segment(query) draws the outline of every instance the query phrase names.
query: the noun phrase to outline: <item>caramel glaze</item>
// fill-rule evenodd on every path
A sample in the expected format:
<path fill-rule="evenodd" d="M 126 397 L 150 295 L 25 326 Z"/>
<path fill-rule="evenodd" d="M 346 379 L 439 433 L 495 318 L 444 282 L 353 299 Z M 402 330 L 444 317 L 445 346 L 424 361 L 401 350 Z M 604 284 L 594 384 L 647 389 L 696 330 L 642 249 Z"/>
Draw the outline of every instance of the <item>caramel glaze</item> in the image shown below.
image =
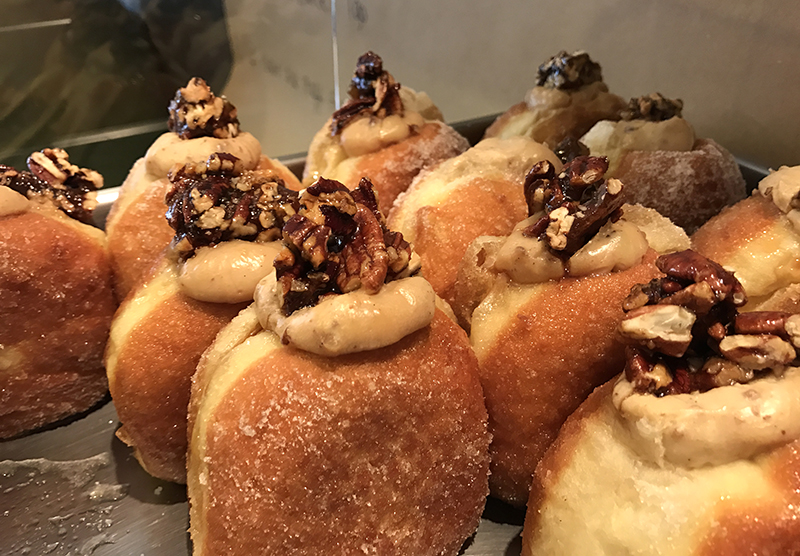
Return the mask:
<path fill-rule="evenodd" d="M 199 528 L 205 528 L 204 543 L 195 547 L 196 554 L 326 554 L 356 554 L 368 549 L 377 554 L 454 555 L 478 523 L 487 491 L 486 477 L 488 470 L 486 419 L 476 361 L 463 332 L 439 310 L 431 325 L 384 349 L 327 358 L 286 347 L 264 356 L 239 376 L 206 422 L 206 452 L 208 476 L 195 487 L 205 490 L 205 503 L 192 509 L 193 539 Z M 203 377 L 196 378 L 189 418 L 191 432 L 202 392 Z"/>
<path fill-rule="evenodd" d="M 177 293 L 164 301 L 137 324 L 120 348 L 114 379 L 109 386 L 123 427 L 116 432 L 119 438 L 136 449 L 136 455 L 147 471 L 158 478 L 183 483 L 186 479 L 186 457 L 187 446 L 186 417 L 191 387 L 191 380 L 201 355 L 217 334 L 246 304 L 217 304 L 197 301 L 181 293 Z"/>
<path fill-rule="evenodd" d="M 516 224 L 528 216 L 523 190 L 518 183 L 495 179 L 475 178 L 469 183 L 459 187 L 457 199 L 451 199 L 439 206 L 423 206 L 417 213 L 414 248 L 421 258 L 423 276 L 430 282 L 437 294 L 452 305 L 455 299 L 455 283 L 460 263 L 470 243 L 480 235 L 503 236 L 510 234 Z M 392 215 L 390 214 L 388 227 L 392 228 Z"/>
<path fill-rule="evenodd" d="M 350 189 L 357 187 L 362 177 L 369 177 L 374 184 L 380 207 L 384 213 L 388 213 L 398 195 L 407 189 L 415 177 L 423 170 L 431 168 L 439 162 L 461 154 L 468 148 L 468 142 L 453 129 L 441 122 L 427 122 L 423 127 L 403 141 L 386 147 L 378 151 L 360 156 L 353 173 L 348 179 L 341 180 Z"/>
<path fill-rule="evenodd" d="M 654 264 L 656 254 L 651 248 L 640 264 L 628 270 L 609 274 L 566 279 L 540 284 L 541 291 L 512 318 L 481 362 L 481 377 L 490 417 L 492 472 L 490 483 L 492 494 L 521 507 L 527 501 L 533 472 L 567 418 L 595 388 L 617 374 L 624 364 L 624 355 L 615 340 L 615 330 L 623 315 L 621 304 L 633 285 L 647 282 L 659 274 Z"/>
<path fill-rule="evenodd" d="M 105 397 L 107 388 L 102 358 L 115 305 L 111 287 L 111 272 L 107 253 L 101 242 L 54 218 L 32 211 L 0 218 L 0 342 L 6 355 L 17 352 L 24 359 L 7 370 L 0 370 L 0 438 L 7 438 L 89 408 Z"/>

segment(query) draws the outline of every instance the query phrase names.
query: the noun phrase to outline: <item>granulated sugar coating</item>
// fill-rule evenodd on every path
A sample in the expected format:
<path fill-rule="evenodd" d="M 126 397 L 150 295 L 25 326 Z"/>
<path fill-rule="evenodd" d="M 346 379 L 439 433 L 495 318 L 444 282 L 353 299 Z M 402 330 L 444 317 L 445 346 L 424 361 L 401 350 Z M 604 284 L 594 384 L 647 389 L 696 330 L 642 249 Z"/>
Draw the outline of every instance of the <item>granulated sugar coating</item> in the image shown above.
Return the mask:
<path fill-rule="evenodd" d="M 615 174 L 625 185 L 625 198 L 628 203 L 637 203 L 654 209 L 691 233 L 726 206 L 733 204 L 746 196 L 746 185 L 736 160 L 728 151 L 710 139 L 699 139 L 692 150 L 687 152 L 659 151 L 651 152 L 633 151 L 625 156 Z"/>
<path fill-rule="evenodd" d="M 192 507 L 192 532 L 196 554 L 407 554 L 422 555 L 455 554 L 477 527 L 488 490 L 488 449 L 487 416 L 477 375 L 477 362 L 464 333 L 439 310 L 431 325 L 384 349 L 330 358 L 317 356 L 286 347 L 276 349 L 239 373 L 205 422 L 206 438 L 192 440 L 192 450 L 203 449 L 206 473 L 194 485 L 190 468 L 190 492 L 205 488 L 203 495 L 194 497 L 203 507 Z"/>

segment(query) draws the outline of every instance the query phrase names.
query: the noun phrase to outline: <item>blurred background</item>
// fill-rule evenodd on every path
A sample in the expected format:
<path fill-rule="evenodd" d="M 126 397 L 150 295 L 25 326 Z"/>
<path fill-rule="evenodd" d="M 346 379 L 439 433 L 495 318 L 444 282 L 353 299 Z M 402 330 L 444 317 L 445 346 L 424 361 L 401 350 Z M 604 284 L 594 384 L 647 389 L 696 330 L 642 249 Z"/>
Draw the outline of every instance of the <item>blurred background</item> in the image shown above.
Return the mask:
<path fill-rule="evenodd" d="M 313 135 L 336 108 L 337 95 L 344 99 L 357 56 L 370 49 L 383 56 L 385 67 L 403 84 L 429 93 L 450 123 L 497 113 L 522 100 L 542 62 L 560 50 L 586 49 L 602 66 L 610 90 L 626 98 L 656 92 L 685 100 L 684 114 L 700 135 L 716 139 L 742 160 L 763 168 L 800 164 L 800 64 L 800 3 L 781 0 L 496 0 L 492 2 L 445 0 L 308 0 L 3 0 L 0 49 L 5 55 L 0 65 L 0 163 L 22 167 L 29 153 L 51 145 L 67 148 L 74 162 L 103 172 L 107 186 L 120 185 L 131 165 L 166 128 L 166 108 L 176 89 L 198 74 L 219 94 L 225 94 L 238 108 L 242 128 L 258 137 L 269 156 L 287 156 L 306 151 Z"/>

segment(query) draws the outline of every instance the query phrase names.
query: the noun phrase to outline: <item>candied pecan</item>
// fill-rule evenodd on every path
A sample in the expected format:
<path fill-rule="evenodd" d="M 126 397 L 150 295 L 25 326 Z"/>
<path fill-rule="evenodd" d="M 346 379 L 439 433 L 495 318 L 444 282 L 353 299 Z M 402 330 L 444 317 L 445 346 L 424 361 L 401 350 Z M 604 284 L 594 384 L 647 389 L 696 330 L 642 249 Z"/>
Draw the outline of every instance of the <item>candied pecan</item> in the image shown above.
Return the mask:
<path fill-rule="evenodd" d="M 239 124 L 236 108 L 223 96 L 217 98 L 203 79 L 196 77 L 190 80 L 186 87 L 178 89 L 174 98 L 170 103 L 169 108 L 168 128 L 182 139 L 188 139 L 200 137 L 210 137 L 225 138 L 236 137 L 239 132 Z"/>
<path fill-rule="evenodd" d="M 227 153 L 215 153 L 204 162 L 176 167 L 169 175 L 172 186 L 165 199 L 168 209 L 166 215 L 168 223 L 176 232 L 174 243 L 183 258 L 187 258 L 199 247 L 234 239 L 264 242 L 273 241 L 280 238 L 283 224 L 299 210 L 298 193 L 285 187 L 283 180 L 276 175 L 262 171 L 244 171 L 238 158 Z"/>
<path fill-rule="evenodd" d="M 649 305 L 637 309 L 626 314 L 618 329 L 620 335 L 625 342 L 633 341 L 648 348 L 673 357 L 680 357 L 684 355 L 692 340 L 691 329 L 697 317 L 690 310 L 674 305 Z"/>
<path fill-rule="evenodd" d="M 33 152 L 27 160 L 28 171 L 18 171 L 8 166 L 0 165 L 0 185 L 8 187 L 29 198 L 38 198 L 45 199 L 74 219 L 86 223 L 91 223 L 93 210 L 97 206 L 96 190 L 103 186 L 103 177 L 96 171 L 79 167 L 69 162 L 69 156 L 63 149 L 47 148 L 39 152 Z"/>
<path fill-rule="evenodd" d="M 567 163 L 558 175 L 550 162 L 542 161 L 533 166 L 526 177 L 524 191 L 530 217 L 544 210 L 548 221 L 540 220 L 522 232 L 528 237 L 538 237 L 547 243 L 551 250 L 564 256 L 570 256 L 580 249 L 609 219 L 613 218 L 623 203 L 621 182 L 614 179 L 605 180 L 604 175 L 608 168 L 608 160 L 604 157 L 592 157 L 580 156 Z"/>
<path fill-rule="evenodd" d="M 349 91 L 350 99 L 332 114 L 331 135 L 334 136 L 340 133 L 343 128 L 353 121 L 365 115 L 375 115 L 379 117 L 395 114 L 403 115 L 404 107 L 399 92 L 401 85 L 395 81 L 391 74 L 383 70 L 382 59 L 376 54 L 370 51 L 359 57 L 356 70 Z"/>
<path fill-rule="evenodd" d="M 720 343 L 719 348 L 722 355 L 726 358 L 737 363 L 744 368 L 757 370 L 789 364 L 796 359 L 796 353 L 794 347 L 788 342 L 775 335 L 765 334 L 752 335 L 748 334 L 727 335 Z"/>
<path fill-rule="evenodd" d="M 734 329 L 737 334 L 769 334 L 779 336 L 784 339 L 790 339 L 790 335 L 786 328 L 786 321 L 792 316 L 790 313 L 774 311 L 758 311 L 754 312 L 749 312 L 736 315 L 734 322 Z"/>
<path fill-rule="evenodd" d="M 385 229 L 385 220 L 379 211 L 371 182 L 364 178 L 357 189 L 351 192 L 337 181 L 321 179 L 304 191 L 300 199 L 301 211 L 288 220 L 282 230 L 286 249 L 275 261 L 276 275 L 282 296 L 281 309 L 287 316 L 298 309 L 315 304 L 325 295 L 346 293 L 362 287 L 369 293 L 377 293 L 385 282 L 407 275 L 411 256 L 411 249 L 400 233 Z"/>
<path fill-rule="evenodd" d="M 602 71 L 600 65 L 593 61 L 586 52 L 577 51 L 570 54 L 565 51 L 561 51 L 540 66 L 537 72 L 536 85 L 564 90 L 577 89 L 602 80 Z"/>
<path fill-rule="evenodd" d="M 559 143 L 554 150 L 554 152 L 559 159 L 565 164 L 580 156 L 589 156 L 590 154 L 589 148 L 584 144 L 574 137 L 568 136 Z"/>
<path fill-rule="evenodd" d="M 632 98 L 629 103 L 628 107 L 620 112 L 621 119 L 626 121 L 635 120 L 645 120 L 655 122 L 664 121 L 676 116 L 681 118 L 683 105 L 683 101 L 679 99 L 669 99 L 658 93 L 652 93 L 652 94 L 636 98 Z"/>
<path fill-rule="evenodd" d="M 718 301 L 727 301 L 739 308 L 747 303 L 747 297 L 741 284 L 732 273 L 726 270 L 718 264 L 691 250 L 678 252 L 660 256 L 656 262 L 657 267 L 669 277 L 687 284 L 705 282 L 709 285 Z"/>

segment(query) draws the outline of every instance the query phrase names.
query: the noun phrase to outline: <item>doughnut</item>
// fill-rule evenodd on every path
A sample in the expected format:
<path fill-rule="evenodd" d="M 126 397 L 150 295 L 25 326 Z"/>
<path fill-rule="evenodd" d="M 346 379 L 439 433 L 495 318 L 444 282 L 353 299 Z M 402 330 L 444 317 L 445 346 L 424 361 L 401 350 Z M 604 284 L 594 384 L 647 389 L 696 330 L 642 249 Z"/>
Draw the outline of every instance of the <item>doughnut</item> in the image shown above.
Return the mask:
<path fill-rule="evenodd" d="M 531 216 L 519 223 L 511 234 L 501 237 L 480 237 L 468 248 L 458 273 L 454 311 L 470 330 L 470 340 L 478 359 L 492 434 L 490 488 L 493 496 L 516 506 L 524 506 L 528 499 L 532 473 L 569 415 L 599 386 L 617 374 L 622 358 L 614 333 L 622 312 L 619 305 L 634 285 L 658 275 L 653 263 L 658 253 L 687 248 L 690 241 L 683 231 L 652 209 L 623 204 L 623 184 L 613 178 L 603 179 L 607 163 L 603 158 L 576 157 L 559 172 L 548 160 L 534 166 L 525 180 L 525 193 Z"/>
<path fill-rule="evenodd" d="M 246 170 L 241 160 L 227 153 L 215 153 L 203 162 L 185 164 L 169 174 L 172 188 L 168 194 L 168 221 L 175 235 L 150 277 L 132 292 L 119 309 L 112 324 L 106 359 L 109 386 L 122 426 L 115 434 L 133 449 L 136 457 L 147 472 L 158 478 L 180 483 L 185 482 L 187 441 L 186 420 L 192 377 L 202 353 L 212 342 L 220 329 L 250 303 L 257 282 L 272 270 L 271 261 L 277 253 L 282 224 L 297 210 L 297 193 L 287 188 L 279 175 L 262 170 Z"/>
<path fill-rule="evenodd" d="M 538 161 L 547 160 L 560 166 L 559 160 L 550 149 L 525 137 L 514 137 L 507 139 L 485 139 L 464 153 L 440 164 L 434 169 L 419 176 L 408 190 L 400 196 L 388 216 L 389 227 L 399 231 L 413 244 L 422 261 L 422 272 L 439 296 L 452 303 L 454 299 L 454 285 L 460 262 L 467 248 L 474 239 L 482 235 L 501 235 L 509 233 L 515 225 L 528 214 L 522 187 L 526 172 Z"/>
<path fill-rule="evenodd" d="M 783 167 L 764 178 L 751 196 L 722 211 L 719 215 L 711 219 L 693 234 L 692 239 L 695 250 L 733 271 L 748 293 L 750 301 L 744 310 L 758 310 L 760 305 L 768 302 L 771 297 L 784 295 L 784 290 L 800 282 L 800 236 L 796 222 L 800 225 L 799 212 L 792 207 L 792 200 L 800 191 L 800 167 Z"/>
<path fill-rule="evenodd" d="M 89 409 L 107 396 L 107 386 L 102 359 L 115 307 L 110 262 L 104 233 L 89 224 L 96 201 L 96 190 L 104 184 L 99 173 L 70 164 L 67 152 L 60 149 L 46 149 L 31 155 L 27 162 L 29 172 L 0 165 L 0 439 L 10 438 Z"/>
<path fill-rule="evenodd" d="M 336 553 L 455 555 L 477 527 L 488 491 L 488 431 L 476 360 L 465 333 L 455 324 L 427 282 L 415 272 L 418 263 L 403 235 L 387 230 L 368 179 L 351 192 L 341 183 L 320 178 L 301 195 L 301 209 L 283 228 L 285 246 L 275 261 L 275 271 L 256 288 L 255 302 L 223 329 L 203 356 L 193 381 L 189 417 L 188 493 L 190 502 L 190 531 L 195 555 L 310 554 Z"/>
<path fill-rule="evenodd" d="M 608 92 L 608 88 L 602 79 L 601 66 L 590 59 L 587 53 L 578 50 L 572 54 L 562 51 L 538 67 L 535 87 L 525 94 L 524 101 L 513 106 L 500 116 L 486 130 L 484 138 L 494 137 L 503 138 L 526 136 L 553 149 L 563 140 L 569 137 L 578 138 L 588 131 L 597 121 L 619 119 L 618 113 L 626 104 L 621 97 Z"/>
<path fill-rule="evenodd" d="M 280 176 L 289 188 L 300 189 L 299 181 L 284 165 L 263 155 L 259 141 L 249 133 L 240 132 L 236 108 L 224 97 L 216 97 L 202 78 L 192 78 L 185 87 L 178 90 L 169 107 L 168 132 L 161 135 L 132 167 L 108 216 L 106 226 L 114 271 L 116 296 L 121 300 L 146 276 L 172 239 L 174 232 L 164 218 L 167 207 L 164 200 L 171 187 L 167 175 L 175 165 L 202 162 L 215 152 L 226 152 L 239 158 L 246 169 L 270 171 Z"/>
<path fill-rule="evenodd" d="M 640 204 L 654 209 L 691 233 L 725 207 L 746 197 L 746 185 L 738 165 L 732 154 L 711 139 L 697 138 L 691 125 L 682 116 L 683 101 L 668 99 L 657 93 L 645 96 L 631 99 L 627 109 L 620 111 L 621 121 L 600 121 L 579 140 L 589 147 L 591 155 L 609 157 L 609 176 L 615 177 L 626 183 L 626 202 Z"/>
<path fill-rule="evenodd" d="M 558 438 L 536 470 L 523 531 L 522 555 L 627 554 L 679 555 L 744 554 L 800 554 L 800 427 L 798 423 L 800 378 L 797 357 L 799 315 L 782 312 L 738 312 L 747 301 L 746 292 L 734 275 L 693 251 L 662 256 L 656 263 L 666 276 L 638 288 L 625 302 L 626 314 L 619 326 L 620 337 L 627 345 L 624 373 L 595 391 L 562 428 Z"/>
<path fill-rule="evenodd" d="M 373 182 L 381 209 L 387 213 L 398 195 L 406 190 L 419 173 L 465 151 L 469 146 L 467 140 L 442 121 L 442 114 L 427 94 L 400 85 L 383 67 L 381 58 L 372 52 L 367 52 L 359 58 L 350 89 L 350 99 L 336 111 L 314 137 L 309 147 L 303 177 L 303 184 L 309 186 L 320 177 L 336 180 L 353 189 L 358 186 L 362 177 L 368 177 Z"/>

